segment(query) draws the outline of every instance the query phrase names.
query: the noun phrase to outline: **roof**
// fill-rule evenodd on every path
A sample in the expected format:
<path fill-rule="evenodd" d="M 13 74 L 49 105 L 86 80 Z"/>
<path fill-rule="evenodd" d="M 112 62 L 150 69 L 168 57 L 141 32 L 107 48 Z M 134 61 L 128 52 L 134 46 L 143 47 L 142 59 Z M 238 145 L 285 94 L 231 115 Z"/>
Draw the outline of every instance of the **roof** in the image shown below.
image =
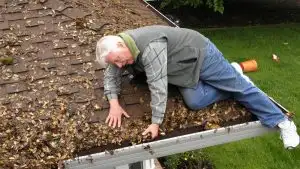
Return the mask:
<path fill-rule="evenodd" d="M 147 126 L 151 118 L 150 97 L 147 85 L 128 78 L 127 74 L 123 74 L 123 79 L 120 103 L 133 118 L 124 121 L 122 128 L 113 130 L 103 123 L 108 113 L 109 104 L 103 95 L 103 69 L 94 62 L 95 56 L 95 42 L 104 35 L 116 33 L 131 28 L 154 24 L 168 24 L 137 0 L 116 0 L 110 1 L 84 0 L 0 0 L 0 51 L 0 58 L 13 57 L 13 63 L 0 65 L 0 142 L 2 146 L 0 152 L 0 166 L 9 167 L 15 166 L 30 167 L 42 166 L 43 167 L 55 165 L 58 161 L 66 159 L 84 151 L 90 152 L 90 148 L 100 146 L 102 150 L 109 149 L 108 145 L 112 143 L 121 144 L 125 140 L 130 140 L 132 145 L 147 140 L 140 136 L 141 131 Z M 168 105 L 168 114 L 164 123 L 165 131 L 170 132 L 179 128 L 186 128 L 194 125 L 203 126 L 204 122 L 210 122 L 211 126 L 226 121 L 231 121 L 245 115 L 246 111 L 235 104 L 226 108 L 226 103 L 212 106 L 206 109 L 202 115 L 192 114 L 185 107 L 176 90 L 170 94 Z M 220 107 L 233 115 L 224 117 L 221 113 L 209 116 L 210 111 L 218 109 Z"/>

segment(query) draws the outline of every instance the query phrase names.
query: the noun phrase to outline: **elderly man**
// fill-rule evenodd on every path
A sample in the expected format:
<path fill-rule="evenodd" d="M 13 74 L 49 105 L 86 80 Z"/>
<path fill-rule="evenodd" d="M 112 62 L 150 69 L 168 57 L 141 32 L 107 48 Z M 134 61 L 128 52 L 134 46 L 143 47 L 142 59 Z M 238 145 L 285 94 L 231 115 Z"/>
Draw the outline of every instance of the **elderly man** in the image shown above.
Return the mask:
<path fill-rule="evenodd" d="M 118 95 L 120 91 L 120 82 L 121 74 L 123 70 L 129 68 L 135 72 L 145 72 L 147 81 L 151 94 L 152 124 L 141 134 L 151 133 L 153 139 L 157 137 L 159 126 L 163 121 L 166 108 L 168 87 L 168 83 L 178 86 L 180 92 L 187 106 L 191 109 L 197 110 L 221 100 L 232 98 L 244 105 L 249 110 L 266 126 L 271 128 L 275 127 L 279 127 L 281 132 L 281 137 L 284 143 L 284 147 L 289 149 L 294 148 L 299 144 L 299 136 L 297 133 L 295 125 L 273 102 L 244 75 L 237 64 L 231 64 L 225 59 L 222 54 L 210 40 L 198 32 L 189 29 L 169 27 L 167 26 L 153 25 L 125 31 L 115 36 L 109 35 L 102 38 L 97 42 L 96 51 L 96 59 L 99 64 L 106 67 L 104 78 L 104 93 L 108 99 L 110 104 L 109 114 L 106 120 L 109 126 L 120 127 L 122 115 L 129 117 L 120 105 L 118 101 Z"/>

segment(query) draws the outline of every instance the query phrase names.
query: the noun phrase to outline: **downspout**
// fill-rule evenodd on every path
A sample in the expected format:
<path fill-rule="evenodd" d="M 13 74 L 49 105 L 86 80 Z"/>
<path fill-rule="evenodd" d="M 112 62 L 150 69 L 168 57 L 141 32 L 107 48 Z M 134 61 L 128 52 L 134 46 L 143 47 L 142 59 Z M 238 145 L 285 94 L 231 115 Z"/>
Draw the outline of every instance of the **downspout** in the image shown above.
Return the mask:
<path fill-rule="evenodd" d="M 145 3 L 145 6 L 155 13 L 160 17 L 167 22 L 169 22 L 167 23 L 171 26 L 178 27 L 180 27 L 164 15 L 159 11 L 156 9 L 150 4 L 144 0 L 140 0 L 144 5 Z"/>

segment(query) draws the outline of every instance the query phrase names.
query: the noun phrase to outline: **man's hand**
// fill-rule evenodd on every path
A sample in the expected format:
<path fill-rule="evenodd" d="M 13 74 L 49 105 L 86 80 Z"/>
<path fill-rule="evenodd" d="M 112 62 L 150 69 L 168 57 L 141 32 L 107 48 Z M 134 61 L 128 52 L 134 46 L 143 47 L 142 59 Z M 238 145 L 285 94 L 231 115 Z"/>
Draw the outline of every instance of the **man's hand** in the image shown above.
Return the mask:
<path fill-rule="evenodd" d="M 128 118 L 130 117 L 123 109 L 119 104 L 117 100 L 111 100 L 110 103 L 110 108 L 108 117 L 106 119 L 105 123 L 108 123 L 109 126 L 115 128 L 117 124 L 119 128 L 121 125 L 121 121 L 122 115 L 123 115 Z"/>
<path fill-rule="evenodd" d="M 149 125 L 147 129 L 141 134 L 143 135 L 147 135 L 145 134 L 151 133 L 152 139 L 156 138 L 158 135 L 159 125 L 157 124 L 152 124 L 150 125 Z"/>

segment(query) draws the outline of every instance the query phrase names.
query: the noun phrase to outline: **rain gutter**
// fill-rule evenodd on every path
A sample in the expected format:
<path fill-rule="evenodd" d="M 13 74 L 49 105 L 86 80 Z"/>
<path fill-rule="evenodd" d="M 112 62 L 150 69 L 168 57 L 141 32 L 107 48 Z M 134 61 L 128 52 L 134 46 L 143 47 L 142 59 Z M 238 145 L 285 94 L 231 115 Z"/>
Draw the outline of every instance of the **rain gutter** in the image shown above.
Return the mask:
<path fill-rule="evenodd" d="M 83 156 L 73 159 L 68 160 L 64 162 L 65 168 L 70 169 L 105 169 L 141 161 L 174 154 L 189 151 L 217 145 L 240 140 L 254 137 L 258 136 L 275 131 L 277 129 L 272 129 L 262 126 L 260 122 L 256 121 L 211 130 L 184 135 L 163 140 L 160 140 L 151 142 L 118 149 L 108 152 L 104 152 Z"/>
<path fill-rule="evenodd" d="M 258 121 L 253 121 L 221 128 L 199 132 L 156 141 L 131 146 L 123 148 L 116 149 L 112 151 L 108 151 L 92 154 L 71 159 L 64 161 L 65 169 L 106 169 L 114 167 L 137 162 L 149 159 L 166 156 L 174 154 L 203 148 L 227 143 L 259 136 L 269 133 L 277 131 L 279 129 L 272 128 L 268 128 L 264 126 Z M 289 111 L 276 102 L 273 98 L 269 97 L 274 103 L 286 113 Z"/>

